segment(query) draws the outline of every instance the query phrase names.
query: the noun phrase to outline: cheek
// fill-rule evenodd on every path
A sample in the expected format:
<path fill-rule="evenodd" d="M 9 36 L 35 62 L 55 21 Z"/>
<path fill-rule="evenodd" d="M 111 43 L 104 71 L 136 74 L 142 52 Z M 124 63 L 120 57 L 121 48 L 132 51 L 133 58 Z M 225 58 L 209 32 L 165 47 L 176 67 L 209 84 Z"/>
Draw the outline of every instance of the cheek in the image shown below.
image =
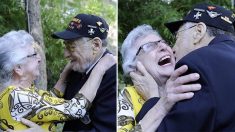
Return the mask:
<path fill-rule="evenodd" d="M 156 62 L 155 64 L 156 59 L 155 58 L 157 57 L 153 56 L 156 54 L 153 54 L 149 53 L 148 55 L 144 56 L 143 55 L 140 61 L 144 66 L 149 73 L 151 71 L 153 67 L 156 67 Z"/>

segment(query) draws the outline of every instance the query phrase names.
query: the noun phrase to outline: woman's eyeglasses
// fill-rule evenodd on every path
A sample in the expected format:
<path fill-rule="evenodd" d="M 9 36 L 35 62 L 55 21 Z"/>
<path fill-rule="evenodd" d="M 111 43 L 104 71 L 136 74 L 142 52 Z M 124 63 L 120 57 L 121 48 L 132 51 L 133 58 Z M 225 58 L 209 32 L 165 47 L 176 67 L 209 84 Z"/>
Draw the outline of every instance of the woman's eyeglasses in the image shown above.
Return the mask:
<path fill-rule="evenodd" d="M 146 52 L 150 52 L 155 49 L 156 49 L 159 43 L 163 43 L 169 45 L 169 43 L 162 39 L 162 40 L 155 41 L 153 42 L 149 42 L 145 44 L 142 45 L 138 50 L 136 54 L 136 57 L 140 52 L 141 50 L 145 52 L 146 54 Z"/>

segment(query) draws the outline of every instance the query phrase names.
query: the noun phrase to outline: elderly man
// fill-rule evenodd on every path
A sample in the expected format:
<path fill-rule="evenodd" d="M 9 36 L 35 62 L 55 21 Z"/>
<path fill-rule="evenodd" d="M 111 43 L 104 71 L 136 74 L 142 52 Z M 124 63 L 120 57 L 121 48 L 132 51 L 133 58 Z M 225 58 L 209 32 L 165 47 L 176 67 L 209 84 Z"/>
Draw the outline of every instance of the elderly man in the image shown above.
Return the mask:
<path fill-rule="evenodd" d="M 88 78 L 92 69 L 102 57 L 109 52 L 106 48 L 107 44 L 107 40 L 106 40 L 109 28 L 109 27 L 105 20 L 99 17 L 94 15 L 84 14 L 79 14 L 75 16 L 69 24 L 67 30 L 60 32 L 56 32 L 51 36 L 55 38 L 63 39 L 66 47 L 64 53 L 66 58 L 70 59 L 72 66 L 73 71 L 69 74 L 66 83 L 66 90 L 64 94 L 64 99 L 72 99 L 75 95 L 84 84 Z M 66 122 L 63 131 L 107 131 L 111 132 L 116 130 L 116 65 L 114 65 L 106 72 L 101 83 L 91 107 L 89 113 L 84 119 Z"/>
<path fill-rule="evenodd" d="M 220 6 L 205 4 L 197 4 L 186 16 L 183 20 L 169 23 L 166 24 L 167 28 L 176 35 L 176 42 L 174 48 L 177 61 L 176 68 L 186 64 L 189 68 L 188 73 L 196 72 L 200 74 L 200 78 L 197 82 L 201 84 L 202 88 L 200 91 L 196 92 L 193 98 L 189 100 L 178 102 L 167 115 L 158 128 L 158 131 L 231 131 L 235 131 L 235 106 L 233 101 L 235 93 L 235 67 L 235 45 L 233 33 L 234 33 L 234 28 L 235 14 L 228 10 Z M 145 103 L 151 104 L 154 103 L 150 101 Z M 142 111 L 149 109 L 145 107 Z M 143 114 L 137 116 L 143 117 Z"/>

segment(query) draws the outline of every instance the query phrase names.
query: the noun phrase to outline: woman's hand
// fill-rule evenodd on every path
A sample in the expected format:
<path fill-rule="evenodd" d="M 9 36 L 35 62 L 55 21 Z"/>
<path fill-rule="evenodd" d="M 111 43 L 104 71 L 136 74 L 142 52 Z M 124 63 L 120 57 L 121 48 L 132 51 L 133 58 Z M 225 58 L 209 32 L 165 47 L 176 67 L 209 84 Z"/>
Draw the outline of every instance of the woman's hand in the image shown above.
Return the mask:
<path fill-rule="evenodd" d="M 200 77 L 198 73 L 192 73 L 187 75 L 181 76 L 183 74 L 188 70 L 188 66 L 184 65 L 175 70 L 166 83 L 165 90 L 166 88 L 166 92 L 165 96 L 162 97 L 166 111 L 167 112 L 171 109 L 176 102 L 192 98 L 194 95 L 193 91 L 197 91 L 201 89 L 201 85 L 198 83 L 190 84 L 186 84 L 192 82 L 197 81 Z"/>
<path fill-rule="evenodd" d="M 117 59 L 113 55 L 108 53 L 109 54 L 107 54 L 99 60 L 99 61 L 94 68 L 93 71 L 100 72 L 104 74 L 107 70 L 115 64 L 117 63 Z"/>
<path fill-rule="evenodd" d="M 59 91 L 61 92 L 59 93 L 63 93 L 60 95 L 63 95 L 65 91 L 66 87 L 65 86 L 65 82 L 68 75 L 72 69 L 72 64 L 69 62 L 65 67 L 60 75 L 60 77 L 56 84 L 55 84 L 54 88 Z M 60 97 L 58 94 L 57 97 Z"/>
<path fill-rule="evenodd" d="M 70 61 L 68 64 L 67 63 L 65 67 L 60 75 L 60 79 L 65 80 L 67 76 L 72 70 L 72 65 Z"/>
<path fill-rule="evenodd" d="M 40 126 L 33 122 L 29 120 L 22 118 L 21 117 L 21 122 L 29 127 L 31 127 L 25 130 L 21 130 L 15 131 L 16 130 L 7 129 L 6 132 L 45 132 Z"/>
<path fill-rule="evenodd" d="M 159 97 L 159 91 L 158 86 L 156 82 L 151 75 L 150 75 L 142 64 L 141 62 L 137 62 L 137 71 L 135 72 L 131 72 L 130 75 L 131 78 L 136 90 L 141 96 L 142 97 L 146 100 L 147 100 L 153 97 Z"/>

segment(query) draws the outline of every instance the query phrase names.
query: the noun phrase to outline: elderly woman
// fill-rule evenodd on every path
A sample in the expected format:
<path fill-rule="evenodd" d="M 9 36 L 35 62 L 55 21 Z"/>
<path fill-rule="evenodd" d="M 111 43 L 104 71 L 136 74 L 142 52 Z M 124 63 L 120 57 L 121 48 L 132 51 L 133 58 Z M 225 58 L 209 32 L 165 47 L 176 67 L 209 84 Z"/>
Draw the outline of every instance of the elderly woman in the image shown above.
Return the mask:
<path fill-rule="evenodd" d="M 37 46 L 34 40 L 31 35 L 21 29 L 20 31 L 12 31 L 6 34 L 0 38 L 0 114 L 0 128 L 3 130 L 9 129 L 18 130 L 23 130 L 28 127 L 20 122 L 21 118 L 25 118 L 37 123 L 39 125 L 44 129 L 48 131 L 54 131 L 55 127 L 54 122 L 59 121 L 63 121 L 81 118 L 84 116 L 95 96 L 105 71 L 115 63 L 115 61 L 111 55 L 108 55 L 103 58 L 99 62 L 93 70 L 90 77 L 82 88 L 73 99 L 69 100 L 65 100 L 57 97 L 62 97 L 64 89 L 63 84 L 68 72 L 72 67 L 69 63 L 62 73 L 60 78 L 55 87 L 57 88 L 49 92 L 37 89 L 33 84 L 34 81 L 39 74 L 39 66 L 41 59 L 37 52 Z M 92 93 L 88 91 L 94 91 Z"/>
<path fill-rule="evenodd" d="M 177 101 L 193 98 L 193 91 L 197 91 L 201 88 L 201 84 L 193 84 L 183 85 L 186 83 L 195 81 L 199 79 L 199 74 L 196 73 L 188 75 L 180 76 L 187 71 L 187 66 L 183 66 L 179 68 L 174 71 L 175 63 L 175 58 L 171 49 L 166 41 L 164 41 L 157 31 L 153 30 L 151 26 L 147 25 L 141 25 L 132 30 L 124 41 L 121 52 L 123 59 L 123 68 L 125 75 L 130 76 L 135 86 L 128 86 L 123 90 L 119 93 L 118 114 L 118 131 L 154 131 L 168 112 Z M 143 105 L 148 105 L 146 101 L 150 100 L 155 99 L 157 103 L 145 116 L 140 122 L 136 122 L 139 113 L 142 113 L 141 109 Z M 159 101 L 156 97 L 160 97 Z"/>

